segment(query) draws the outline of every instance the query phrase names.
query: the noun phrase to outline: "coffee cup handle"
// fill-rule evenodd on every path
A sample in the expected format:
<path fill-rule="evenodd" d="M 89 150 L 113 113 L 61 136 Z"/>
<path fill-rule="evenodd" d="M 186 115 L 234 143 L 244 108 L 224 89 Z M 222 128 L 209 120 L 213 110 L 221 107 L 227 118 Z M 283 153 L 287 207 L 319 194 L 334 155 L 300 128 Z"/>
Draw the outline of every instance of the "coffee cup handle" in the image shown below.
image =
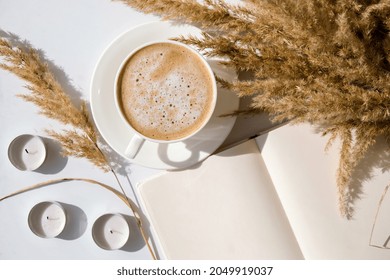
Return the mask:
<path fill-rule="evenodd" d="M 127 158 L 133 159 L 137 154 L 139 150 L 145 141 L 145 139 L 135 134 L 130 141 L 125 151 L 125 154 Z"/>

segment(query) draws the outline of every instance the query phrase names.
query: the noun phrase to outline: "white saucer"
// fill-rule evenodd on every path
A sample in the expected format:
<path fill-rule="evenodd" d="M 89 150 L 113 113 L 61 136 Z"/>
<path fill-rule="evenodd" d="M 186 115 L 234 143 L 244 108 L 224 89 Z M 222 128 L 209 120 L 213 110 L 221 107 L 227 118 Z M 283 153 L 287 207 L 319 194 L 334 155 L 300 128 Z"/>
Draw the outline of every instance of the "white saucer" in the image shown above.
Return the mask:
<path fill-rule="evenodd" d="M 124 33 L 114 40 L 103 53 L 97 64 L 92 78 L 90 99 L 92 114 L 98 129 L 104 139 L 117 153 L 126 158 L 124 152 L 132 136 L 132 132 L 128 130 L 116 109 L 114 97 L 114 84 L 116 72 L 121 63 L 130 52 L 140 45 L 151 41 L 168 39 L 181 35 L 200 35 L 200 30 L 192 26 L 176 25 L 166 22 L 154 22 L 141 25 Z M 193 137 L 185 141 L 169 144 L 159 144 L 146 141 L 137 155 L 134 159 L 127 159 L 131 162 L 147 167 L 159 169 L 183 169 L 203 160 L 215 151 L 223 142 L 230 132 L 235 122 L 236 117 L 219 117 L 221 114 L 231 113 L 239 108 L 239 98 L 233 92 L 218 88 L 218 99 L 215 111 L 209 123 L 198 133 Z M 236 79 L 235 72 L 222 66 L 215 61 L 208 61 L 217 75 L 229 80 Z"/>

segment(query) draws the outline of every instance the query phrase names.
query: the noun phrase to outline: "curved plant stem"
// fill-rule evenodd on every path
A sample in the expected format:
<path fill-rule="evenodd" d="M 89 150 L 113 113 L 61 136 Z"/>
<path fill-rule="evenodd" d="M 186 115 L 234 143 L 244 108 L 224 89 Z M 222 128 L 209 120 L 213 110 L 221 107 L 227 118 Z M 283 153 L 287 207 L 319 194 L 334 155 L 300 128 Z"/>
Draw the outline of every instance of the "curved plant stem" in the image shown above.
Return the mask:
<path fill-rule="evenodd" d="M 377 221 L 378 216 L 381 208 L 382 203 L 386 195 L 388 190 L 390 187 L 390 185 L 387 185 L 384 190 L 378 203 L 377 210 L 375 215 L 374 220 L 371 231 L 369 241 L 369 246 L 370 246 L 382 249 L 390 249 L 387 247 L 388 241 L 389 243 L 389 237 L 386 241 L 383 246 L 373 244 L 372 241 L 372 239 L 374 231 Z"/>
<path fill-rule="evenodd" d="M 29 186 L 12 193 L 0 198 L 0 202 L 4 200 L 26 192 L 50 185 L 57 184 L 62 182 L 77 181 L 81 181 L 86 182 L 100 186 L 113 193 L 127 205 L 131 210 L 137 222 L 138 227 L 150 253 L 153 259 L 156 260 L 156 256 L 149 242 L 146 234 L 144 230 L 142 221 L 141 217 L 139 213 L 136 209 L 135 203 L 130 200 L 127 196 L 110 186 L 100 182 L 92 179 L 82 178 L 62 178 L 60 179 L 55 179 L 46 181 Z M 118 179 L 116 174 L 113 172 L 120 186 L 121 186 Z"/>

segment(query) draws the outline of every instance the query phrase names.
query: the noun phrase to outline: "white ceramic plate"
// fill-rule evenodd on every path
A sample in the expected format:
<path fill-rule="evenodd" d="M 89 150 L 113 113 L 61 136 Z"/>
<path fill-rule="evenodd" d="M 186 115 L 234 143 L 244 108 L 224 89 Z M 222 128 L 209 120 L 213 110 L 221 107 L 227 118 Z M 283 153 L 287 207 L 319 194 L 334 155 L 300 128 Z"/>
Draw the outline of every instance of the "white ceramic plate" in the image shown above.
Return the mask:
<path fill-rule="evenodd" d="M 137 47 L 150 41 L 169 39 L 181 35 L 192 35 L 199 36 L 201 32 L 197 28 L 185 25 L 173 25 L 167 22 L 155 22 L 141 25 L 124 33 L 114 40 L 103 53 L 96 66 L 91 83 L 91 106 L 92 114 L 98 129 L 104 139 L 117 153 L 126 158 L 124 152 L 133 134 L 126 126 L 116 109 L 115 103 L 114 88 L 115 75 L 121 63 L 130 52 Z M 146 141 L 134 159 L 127 159 L 131 162 L 144 166 L 159 169 L 181 169 L 186 168 L 204 159 L 214 152 L 223 142 L 230 132 L 235 122 L 236 117 L 220 117 L 220 115 L 230 113 L 239 108 L 239 99 L 234 93 L 218 88 L 218 99 L 215 111 L 209 123 L 193 137 L 184 141 L 170 144 L 159 144 Z M 225 68 L 212 60 L 208 60 L 213 70 L 220 76 L 229 80 L 236 78 L 234 71 Z"/>

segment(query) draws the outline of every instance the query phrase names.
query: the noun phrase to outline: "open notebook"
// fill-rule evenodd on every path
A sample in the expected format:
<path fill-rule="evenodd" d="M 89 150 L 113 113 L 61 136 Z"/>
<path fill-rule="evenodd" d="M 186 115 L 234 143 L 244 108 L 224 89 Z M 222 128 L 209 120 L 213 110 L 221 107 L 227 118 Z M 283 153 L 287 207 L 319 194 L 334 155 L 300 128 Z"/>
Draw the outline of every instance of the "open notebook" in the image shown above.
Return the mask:
<path fill-rule="evenodd" d="M 144 210 L 151 224 L 153 234 L 159 244 L 162 256 L 168 259 L 390 259 L 390 250 L 368 245 L 379 201 L 386 185 L 390 182 L 390 174 L 381 170 L 380 161 L 385 161 L 380 142 L 368 158 L 361 169 L 367 168 L 367 173 L 371 178 L 362 183 L 361 198 L 356 200 L 355 206 L 356 212 L 352 221 L 342 218 L 338 210 L 335 177 L 338 161 L 337 145 L 327 153 L 323 152 L 327 140 L 313 132 L 311 127 L 307 125 L 294 126 L 286 125 L 269 133 L 243 143 L 210 157 L 201 163 L 188 170 L 166 172 L 139 184 L 138 189 Z M 386 248 L 390 233 L 390 196 L 390 192 L 383 200 L 372 236 L 372 244 Z M 364 179 L 363 171 L 356 179 Z"/>

